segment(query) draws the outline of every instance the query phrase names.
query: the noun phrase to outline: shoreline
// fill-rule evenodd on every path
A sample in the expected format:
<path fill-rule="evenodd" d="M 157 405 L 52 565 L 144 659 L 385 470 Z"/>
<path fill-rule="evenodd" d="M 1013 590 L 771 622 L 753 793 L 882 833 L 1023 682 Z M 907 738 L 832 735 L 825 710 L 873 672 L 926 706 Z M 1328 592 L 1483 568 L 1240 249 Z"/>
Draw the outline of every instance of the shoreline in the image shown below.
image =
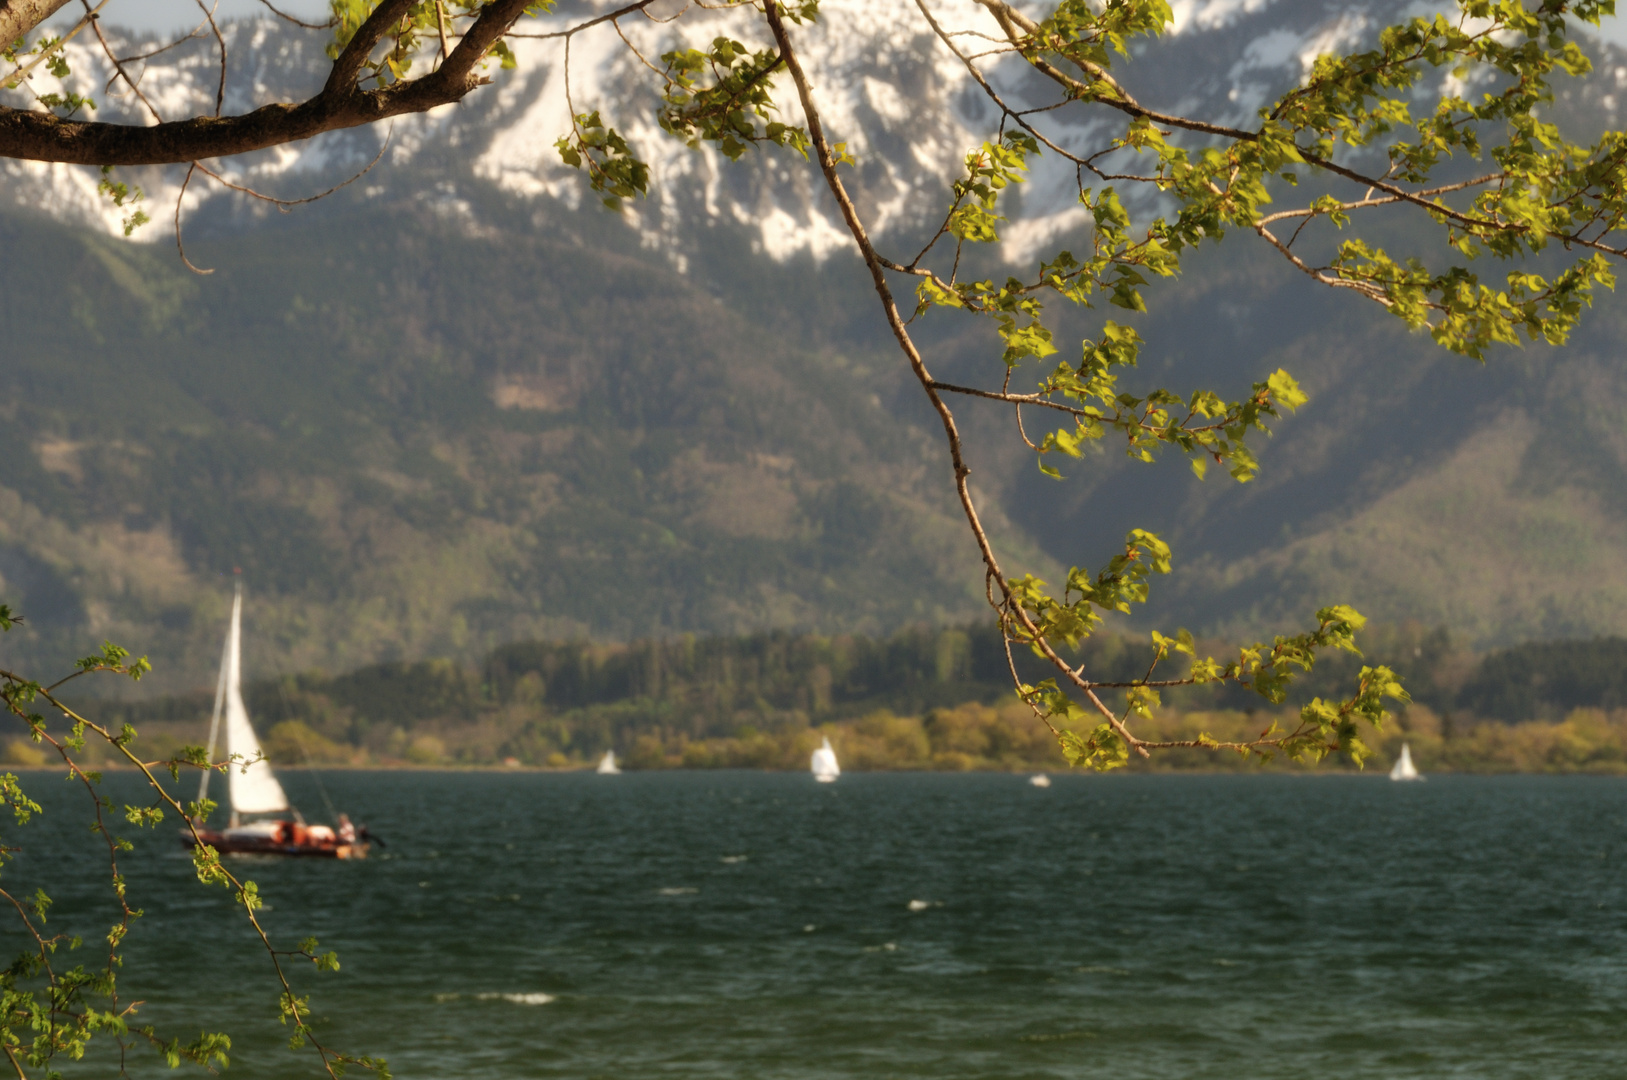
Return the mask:
<path fill-rule="evenodd" d="M 1055 768 L 987 769 L 845 768 L 843 776 L 899 775 L 944 776 L 1004 776 L 1024 778 L 1042 774 L 1054 779 L 1073 777 L 1082 778 L 1212 776 L 1268 776 L 1389 780 L 1387 766 L 1366 769 L 1265 766 L 1221 768 L 1183 767 L 1171 768 L 1115 769 L 1104 772 L 1077 769 L 1065 765 Z M 397 763 L 277 765 L 285 773 L 390 772 L 461 774 L 559 775 L 597 775 L 593 765 L 577 767 L 431 764 Z M 1627 765 L 1604 768 L 1557 768 L 1540 770 L 1435 768 L 1424 773 L 1424 781 L 1434 777 L 1485 776 L 1574 776 L 1627 778 Z M 622 775 L 745 773 L 768 775 L 807 775 L 807 770 L 739 767 L 683 767 L 640 769 L 622 766 Z M 62 765 L 28 765 L 0 763 L 0 773 L 48 773 L 60 770 Z M 85 772 L 140 774 L 134 766 L 114 764 L 97 765 L 81 764 Z"/>

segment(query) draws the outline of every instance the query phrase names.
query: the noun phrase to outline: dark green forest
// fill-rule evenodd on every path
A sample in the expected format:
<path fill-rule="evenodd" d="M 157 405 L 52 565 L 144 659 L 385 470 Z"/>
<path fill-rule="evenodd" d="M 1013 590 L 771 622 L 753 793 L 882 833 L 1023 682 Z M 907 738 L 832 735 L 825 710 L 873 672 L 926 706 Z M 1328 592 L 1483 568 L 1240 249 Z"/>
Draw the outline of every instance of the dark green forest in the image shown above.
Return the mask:
<path fill-rule="evenodd" d="M 1026 767 L 1056 763 L 1054 742 L 1012 694 L 1006 654 L 992 625 L 977 623 L 950 628 L 910 628 L 887 637 L 803 635 L 777 632 L 738 636 L 685 636 L 620 643 L 532 642 L 503 645 L 472 666 L 446 659 L 369 665 L 341 675 L 313 671 L 249 683 L 245 697 L 271 757 L 286 764 L 400 762 L 428 765 L 586 765 L 608 748 L 642 767 L 695 766 L 799 767 L 820 732 L 841 731 L 861 760 L 875 767 Z M 1286 706 L 1349 694 L 1361 663 L 1385 663 L 1402 673 L 1415 702 L 1401 711 L 1401 729 L 1431 738 L 1529 722 L 1555 723 L 1579 710 L 1619 711 L 1627 689 L 1627 640 L 1616 638 L 1527 645 L 1480 655 L 1454 645 L 1445 629 L 1405 624 L 1373 627 L 1363 635 L 1365 657 L 1329 656 L 1293 685 Z M 86 703 L 105 723 L 131 723 L 155 753 L 204 740 L 213 692 L 199 692 L 143 701 Z M 1160 725 L 1259 727 L 1281 710 L 1246 689 L 1228 685 L 1167 691 Z M 1131 679 L 1145 671 L 1152 653 L 1146 640 L 1105 633 L 1088 640 L 1077 659 L 1102 680 Z M 1175 756 L 1180 767 L 1231 766 L 1204 753 Z M 1045 677 L 1039 661 L 1019 651 L 1014 657 L 1024 678 Z M 1216 640 L 1199 646 L 1223 657 L 1228 643 Z"/>

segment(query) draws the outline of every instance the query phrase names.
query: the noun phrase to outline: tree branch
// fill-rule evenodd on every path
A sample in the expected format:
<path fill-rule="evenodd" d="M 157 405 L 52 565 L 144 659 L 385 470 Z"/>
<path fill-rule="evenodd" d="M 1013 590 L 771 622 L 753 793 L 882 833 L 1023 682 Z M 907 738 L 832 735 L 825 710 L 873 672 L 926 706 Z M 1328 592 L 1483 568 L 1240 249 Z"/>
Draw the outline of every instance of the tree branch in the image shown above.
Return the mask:
<path fill-rule="evenodd" d="M 31 31 L 70 1 L 68 0 L 0 0 L 0 45 L 8 46 Z"/>
<path fill-rule="evenodd" d="M 1258 142 L 1259 133 L 1156 111 L 1141 105 L 1104 71 L 1095 65 L 1080 61 L 1085 70 L 1106 88 L 1106 93 L 1069 75 L 1038 55 L 1025 54 L 1024 59 L 1036 70 L 1084 100 L 1093 100 L 1131 116 L 1171 127 L 1243 142 Z M 1307 163 L 1370 188 L 1383 191 L 1401 201 L 1411 203 L 1467 226 L 1508 231 L 1523 231 L 1527 226 L 1473 217 L 1446 205 L 1431 201 L 1381 178 L 1370 177 L 1299 146 L 1298 151 Z M 1023 49 L 1023 33 L 1033 36 L 1040 27 L 1001 0 L 975 0 L 992 13 L 1016 48 Z"/>
<path fill-rule="evenodd" d="M 124 166 L 178 164 L 245 153 L 307 139 L 325 132 L 364 126 L 399 115 L 423 112 L 458 101 L 489 80 L 476 69 L 492 48 L 525 13 L 528 0 L 499 0 L 486 6 L 440 68 L 420 78 L 370 90 L 360 90 L 355 83 L 368 54 L 410 4 L 410 0 L 385 0 L 355 35 L 337 61 L 322 93 L 300 104 L 276 103 L 233 117 L 201 117 L 146 126 L 64 120 L 45 113 L 0 107 L 0 157 L 72 164 Z"/>
<path fill-rule="evenodd" d="M 383 0 L 357 30 L 335 61 L 321 96 L 342 95 L 355 88 L 356 80 L 374 47 L 412 8 L 415 0 Z"/>
<path fill-rule="evenodd" d="M 798 93 L 808 125 L 808 131 L 818 165 L 867 266 L 890 329 L 939 418 L 946 435 L 960 505 L 977 542 L 985 567 L 1004 598 L 999 608 L 1013 611 L 1048 659 L 1064 676 L 1069 678 L 1131 748 L 1146 756 L 1145 750 L 1079 675 L 1057 654 L 1014 597 L 1011 586 L 1003 574 L 971 495 L 968 479 L 971 471 L 964 459 L 962 441 L 954 416 L 936 389 L 936 385 L 906 327 L 886 279 L 886 269 L 842 181 L 813 98 L 810 82 L 798 59 L 774 0 L 763 0 L 766 18 Z"/>

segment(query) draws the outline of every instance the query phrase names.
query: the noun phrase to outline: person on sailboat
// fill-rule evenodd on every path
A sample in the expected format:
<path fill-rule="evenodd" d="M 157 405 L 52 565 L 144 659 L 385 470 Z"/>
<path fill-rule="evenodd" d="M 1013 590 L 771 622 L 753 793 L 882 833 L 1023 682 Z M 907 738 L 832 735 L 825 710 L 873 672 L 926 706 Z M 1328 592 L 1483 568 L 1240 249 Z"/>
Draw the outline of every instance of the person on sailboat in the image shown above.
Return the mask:
<path fill-rule="evenodd" d="M 345 813 L 339 813 L 337 820 L 337 834 L 338 842 L 345 844 L 354 844 L 357 838 L 357 831 L 356 827 Z"/>

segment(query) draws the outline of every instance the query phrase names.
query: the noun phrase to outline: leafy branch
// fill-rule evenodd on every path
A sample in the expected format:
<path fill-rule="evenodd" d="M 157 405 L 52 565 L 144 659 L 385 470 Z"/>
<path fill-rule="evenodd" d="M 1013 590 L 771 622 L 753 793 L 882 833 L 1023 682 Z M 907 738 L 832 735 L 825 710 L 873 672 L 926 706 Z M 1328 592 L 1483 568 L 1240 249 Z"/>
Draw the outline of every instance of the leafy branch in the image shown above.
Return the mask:
<path fill-rule="evenodd" d="M 0 668 L 0 702 L 27 725 L 31 740 L 51 747 L 91 800 L 94 830 L 108 850 L 110 884 L 120 915 L 105 936 L 107 955 L 100 968 L 57 971 L 51 959 L 60 949 L 77 950 L 83 943 L 81 938 L 41 933 L 51 901 L 43 891 L 24 901 L 0 888 L 0 896 L 10 902 L 35 945 L 0 975 L 0 1046 L 19 1077 L 26 1077 L 25 1067 L 50 1071 L 57 1057 L 81 1058 L 98 1033 L 115 1038 L 123 1062 L 127 1036 L 138 1036 L 172 1067 L 184 1059 L 206 1067 L 229 1064 L 230 1036 L 205 1032 L 189 1043 L 161 1037 L 154 1027 L 131 1024 L 139 1003 L 120 1005 L 115 974 L 124 965 L 120 949 L 142 912 L 131 906 L 118 858 L 133 849 L 132 841 L 114 832 L 106 815 L 116 807 L 98 791 L 103 775 L 81 764 L 89 735 L 106 744 L 123 762 L 139 771 L 155 795 L 152 805 L 121 807 L 125 822 L 139 828 L 155 828 L 164 821 L 166 808 L 181 816 L 193 840 L 194 868 L 200 883 L 228 888 L 266 950 L 279 986 L 278 1017 L 291 1028 L 290 1047 L 313 1046 L 328 1076 L 339 1078 L 351 1064 L 370 1070 L 383 1080 L 391 1075 L 384 1060 L 334 1051 L 316 1039 L 307 998 L 295 995 L 282 958 L 308 959 L 318 971 L 337 971 L 337 955 L 321 952 L 315 938 L 304 939 L 294 950 L 276 950 L 257 916 L 262 903 L 256 883 L 239 879 L 224 866 L 217 851 L 203 842 L 198 826 L 214 806 L 207 800 L 182 806 L 161 784 L 155 770 L 164 769 L 175 779 L 183 768 L 222 770 L 243 765 L 237 759 L 212 764 L 201 747 L 187 746 L 175 758 L 146 762 L 131 749 L 138 733 L 128 723 L 115 733 L 78 713 L 56 695 L 61 686 L 85 675 L 107 673 L 138 680 L 151 668 L 145 658 L 131 660 L 128 651 L 107 641 L 100 652 L 76 661 L 73 672 L 49 686 Z M 14 823 L 20 827 L 42 811 L 13 773 L 0 774 L 0 802 L 11 809 Z M 65 732 L 53 732 L 39 709 L 43 703 L 69 724 Z M 12 629 L 22 619 L 0 604 L 0 631 Z M 10 860 L 17 848 L 0 843 L 0 867 Z M 43 988 L 29 989 L 35 979 L 43 979 Z"/>

